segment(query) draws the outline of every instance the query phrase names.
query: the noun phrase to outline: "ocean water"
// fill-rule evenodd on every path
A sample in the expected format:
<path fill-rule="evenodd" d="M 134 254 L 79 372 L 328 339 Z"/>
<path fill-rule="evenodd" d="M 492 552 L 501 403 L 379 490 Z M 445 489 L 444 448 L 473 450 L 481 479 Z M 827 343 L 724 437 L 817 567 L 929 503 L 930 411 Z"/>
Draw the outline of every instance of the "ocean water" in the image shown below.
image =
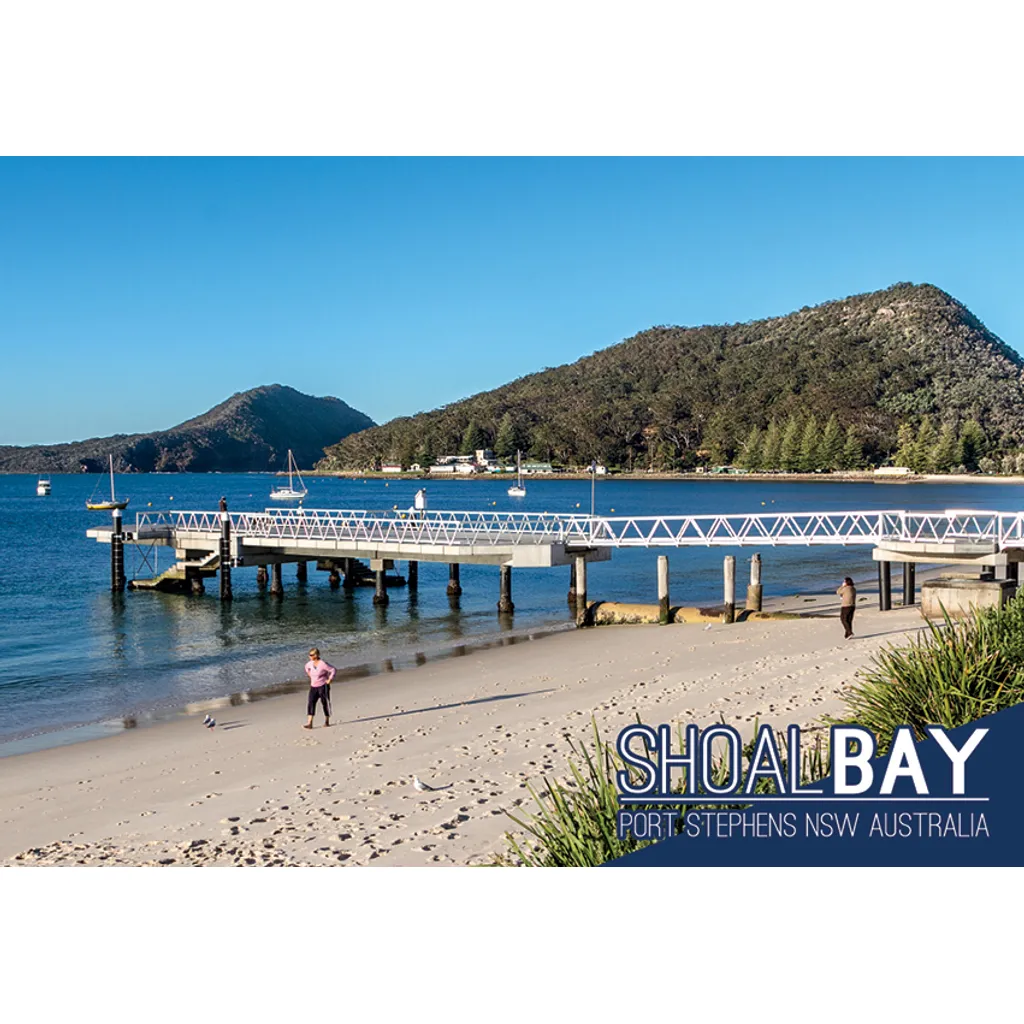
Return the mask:
<path fill-rule="evenodd" d="M 336 667 L 378 669 L 363 685 L 387 686 L 389 669 L 465 645 L 495 643 L 550 629 L 572 628 L 567 600 L 569 568 L 515 571 L 513 580 L 514 618 L 498 620 L 498 567 L 462 566 L 463 596 L 454 610 L 446 596 L 447 565 L 421 562 L 418 594 L 392 588 L 387 609 L 372 606 L 372 588 L 331 591 L 326 575 L 310 563 L 308 584 L 297 584 L 294 566 L 284 566 L 285 596 L 279 600 L 257 590 L 254 567 L 233 571 L 234 602 L 221 606 L 213 579 L 202 597 L 139 592 L 109 593 L 109 547 L 85 538 L 88 527 L 109 523 L 109 513 L 89 513 L 83 506 L 98 482 L 94 475 L 54 475 L 49 498 L 35 495 L 36 476 L 0 476 L 0 755 L 26 748 L 11 739 L 48 734 L 37 745 L 89 737 L 189 703 L 301 681 L 308 648 L 314 643 Z M 1024 509 L 1024 486 L 728 481 L 625 481 L 598 478 L 595 510 L 600 514 L 684 514 L 767 511 L 974 508 L 1010 510 Z M 153 509 L 214 510 L 222 494 L 233 511 L 264 509 L 276 477 L 253 474 L 143 474 L 118 477 L 118 493 L 132 498 L 124 519 L 129 529 L 137 512 Z M 590 481 L 529 480 L 526 499 L 507 497 L 508 479 L 428 482 L 430 509 L 587 512 L 590 506 Z M 761 549 L 766 597 L 835 587 L 844 574 L 867 579 L 875 573 L 869 547 Z M 621 551 L 589 568 L 588 592 L 592 599 L 656 602 L 656 560 L 658 549 Z M 410 507 L 419 480 L 345 480 L 311 477 L 305 507 L 386 509 Z M 669 550 L 673 604 L 720 603 L 722 558 L 730 548 Z M 737 548 L 737 590 L 744 593 L 750 549 Z M 125 553 L 127 575 L 151 576 L 129 544 Z M 171 565 L 174 551 L 161 549 L 159 569 Z"/>

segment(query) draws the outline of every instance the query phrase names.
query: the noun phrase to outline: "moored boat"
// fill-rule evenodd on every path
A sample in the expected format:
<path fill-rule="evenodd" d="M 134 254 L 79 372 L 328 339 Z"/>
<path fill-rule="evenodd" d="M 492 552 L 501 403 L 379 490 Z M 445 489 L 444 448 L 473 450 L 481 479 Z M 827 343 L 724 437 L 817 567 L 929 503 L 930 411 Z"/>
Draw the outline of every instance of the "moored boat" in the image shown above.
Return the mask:
<path fill-rule="evenodd" d="M 112 459 L 112 455 L 109 456 L 110 499 L 98 501 L 91 497 L 86 503 L 86 508 L 92 511 L 117 510 L 122 510 L 127 507 L 130 499 L 118 499 L 115 492 L 114 475 Z"/>

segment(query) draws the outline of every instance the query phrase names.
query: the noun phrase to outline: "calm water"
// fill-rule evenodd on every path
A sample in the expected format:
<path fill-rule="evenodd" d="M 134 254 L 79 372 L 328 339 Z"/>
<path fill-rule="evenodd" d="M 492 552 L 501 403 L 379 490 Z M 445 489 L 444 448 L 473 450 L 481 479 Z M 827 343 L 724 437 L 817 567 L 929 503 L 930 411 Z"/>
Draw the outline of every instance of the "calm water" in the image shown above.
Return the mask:
<path fill-rule="evenodd" d="M 279 601 L 257 591 L 254 568 L 234 570 L 234 603 L 221 607 L 214 579 L 201 597 L 144 593 L 109 594 L 109 548 L 84 537 L 88 526 L 109 523 L 109 513 L 87 513 L 83 506 L 96 484 L 96 476 L 54 476 L 51 497 L 35 496 L 36 476 L 0 476 L 0 740 L 128 716 L 299 679 L 309 644 L 317 644 L 337 667 L 412 660 L 415 655 L 571 624 L 566 602 L 569 568 L 514 573 L 515 623 L 498 622 L 498 568 L 463 565 L 460 608 L 453 610 L 445 594 L 447 565 L 421 562 L 418 596 L 393 588 L 388 609 L 372 607 L 372 588 L 330 591 L 326 574 L 310 568 L 308 585 L 297 585 L 294 566 L 284 566 L 285 598 Z M 1024 508 L 1024 487 L 988 485 L 777 483 L 746 481 L 645 482 L 598 480 L 597 512 L 629 514 L 869 509 Z M 126 526 L 143 509 L 214 509 L 222 493 L 234 511 L 263 509 L 275 478 L 262 475 L 149 475 L 118 478 L 118 490 L 131 497 Z M 430 481 L 428 491 L 431 509 L 514 509 L 556 512 L 589 511 L 589 481 L 529 481 L 526 500 L 507 497 L 508 480 Z M 871 577 L 870 547 L 842 549 L 762 549 L 766 596 L 835 586 L 837 576 Z M 385 509 L 410 506 L 419 481 L 311 479 L 306 507 Z M 655 550 L 621 552 L 590 568 L 589 593 L 593 599 L 656 601 Z M 722 549 L 685 549 L 670 553 L 673 603 L 720 603 Z M 738 588 L 742 593 L 751 549 L 736 549 Z M 151 576 L 126 546 L 126 573 Z M 88 729 L 48 738 L 47 743 L 96 733 Z M 359 685 L 387 686 L 388 676 L 381 673 Z M 170 566 L 174 552 L 162 549 L 159 568 Z"/>

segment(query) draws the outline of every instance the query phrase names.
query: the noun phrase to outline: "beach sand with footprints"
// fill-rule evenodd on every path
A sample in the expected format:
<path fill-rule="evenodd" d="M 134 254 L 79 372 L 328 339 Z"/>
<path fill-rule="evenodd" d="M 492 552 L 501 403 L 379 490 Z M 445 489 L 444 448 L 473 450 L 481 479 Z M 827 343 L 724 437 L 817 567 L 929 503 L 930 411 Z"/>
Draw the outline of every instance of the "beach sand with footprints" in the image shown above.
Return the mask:
<path fill-rule="evenodd" d="M 853 639 L 844 642 L 834 596 L 794 597 L 773 603 L 775 608 L 823 613 L 830 617 L 724 625 L 614 626 L 565 632 L 508 647 L 483 650 L 376 677 L 373 686 L 333 686 L 333 726 L 304 731 L 305 693 L 215 709 L 216 728 L 203 728 L 203 712 L 98 740 L 9 757 L 0 761 L 0 861 L 8 865 L 460 865 L 489 863 L 505 849 L 504 832 L 516 828 L 505 812 L 533 804 L 525 785 L 568 774 L 569 741 L 590 742 L 594 718 L 607 741 L 639 715 L 645 722 L 712 724 L 722 719 L 750 735 L 756 719 L 776 725 L 820 726 L 822 715 L 843 713 L 842 689 L 879 649 L 924 628 L 917 607 L 879 613 L 875 596 L 863 590 Z M 413 776 L 436 789 L 417 792 Z"/>

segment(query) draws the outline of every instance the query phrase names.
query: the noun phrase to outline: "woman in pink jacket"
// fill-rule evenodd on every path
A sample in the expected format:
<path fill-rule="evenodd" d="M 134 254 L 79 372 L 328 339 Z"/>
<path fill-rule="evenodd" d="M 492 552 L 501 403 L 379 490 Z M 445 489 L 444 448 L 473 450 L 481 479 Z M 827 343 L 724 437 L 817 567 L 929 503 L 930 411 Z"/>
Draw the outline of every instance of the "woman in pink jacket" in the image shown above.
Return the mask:
<path fill-rule="evenodd" d="M 307 701 L 307 711 L 308 719 L 304 728 L 313 729 L 313 721 L 317 703 L 322 701 L 325 718 L 325 727 L 329 727 L 331 710 L 330 701 L 330 685 L 335 675 L 336 669 L 321 658 L 319 649 L 314 647 L 309 652 L 309 661 L 305 667 L 305 671 L 310 680 L 310 688 Z"/>

